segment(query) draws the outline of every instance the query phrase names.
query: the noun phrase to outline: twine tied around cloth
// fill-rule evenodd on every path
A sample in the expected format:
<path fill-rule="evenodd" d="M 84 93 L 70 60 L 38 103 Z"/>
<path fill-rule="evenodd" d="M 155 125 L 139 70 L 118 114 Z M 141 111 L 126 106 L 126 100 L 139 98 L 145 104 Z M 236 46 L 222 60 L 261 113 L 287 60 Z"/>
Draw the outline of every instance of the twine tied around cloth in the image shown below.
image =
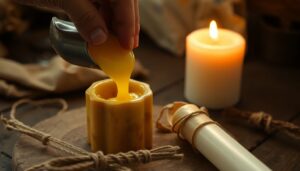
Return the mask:
<path fill-rule="evenodd" d="M 183 140 L 185 139 L 182 135 L 182 130 L 187 121 L 191 119 L 196 116 L 202 115 L 206 115 L 209 116 L 207 109 L 204 107 L 202 107 L 197 110 L 193 111 L 189 113 L 180 113 L 182 114 L 178 119 L 174 121 L 173 118 L 176 117 L 176 111 L 183 106 L 188 104 L 189 103 L 178 101 L 171 103 L 163 107 L 156 122 L 156 128 L 163 132 L 168 133 L 174 132 L 177 133 L 178 138 Z M 209 119 L 201 123 L 193 130 L 191 142 L 192 142 L 192 146 L 195 147 L 194 142 L 197 131 L 207 125 L 214 124 L 221 126 L 216 122 L 214 121 Z M 167 125 L 162 122 L 163 115 L 167 115 Z"/>
<path fill-rule="evenodd" d="M 65 100 L 61 99 L 50 99 L 35 101 L 28 99 L 23 99 L 14 103 L 12 106 L 9 119 L 1 115 L 1 120 L 5 126 L 7 130 L 11 130 L 16 131 L 29 136 L 43 143 L 42 144 L 64 152 L 73 156 L 59 157 L 55 158 L 33 166 L 25 170 L 28 171 L 40 170 L 57 171 L 76 171 L 88 169 L 109 169 L 121 171 L 126 170 L 131 170 L 127 167 L 121 166 L 126 164 L 141 163 L 147 163 L 153 161 L 168 159 L 174 159 L 178 160 L 183 158 L 183 154 L 179 154 L 180 147 L 167 145 L 149 150 L 130 151 L 125 153 L 121 153 L 104 155 L 103 152 L 99 151 L 95 153 L 92 153 L 56 138 L 48 134 L 35 129 L 19 121 L 15 116 L 17 107 L 21 105 L 26 103 L 36 105 L 41 105 L 53 103 L 57 103 L 61 104 L 62 108 L 58 113 L 63 113 L 67 108 L 67 104 Z"/>
<path fill-rule="evenodd" d="M 300 126 L 294 124 L 286 121 L 278 120 L 274 120 L 271 115 L 262 111 L 260 112 L 254 112 L 242 111 L 235 108 L 228 108 L 223 111 L 224 116 L 225 115 L 232 116 L 240 118 L 247 120 L 252 124 L 256 125 L 256 126 L 264 128 L 264 129 L 268 134 L 272 131 L 282 131 L 286 134 L 292 138 L 299 140 L 300 140 Z"/>

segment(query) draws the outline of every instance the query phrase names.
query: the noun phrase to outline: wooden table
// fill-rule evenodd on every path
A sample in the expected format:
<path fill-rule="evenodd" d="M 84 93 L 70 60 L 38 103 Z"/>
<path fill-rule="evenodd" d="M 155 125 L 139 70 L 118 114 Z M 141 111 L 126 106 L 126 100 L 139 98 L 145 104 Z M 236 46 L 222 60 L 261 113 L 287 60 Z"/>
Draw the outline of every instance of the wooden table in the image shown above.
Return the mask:
<path fill-rule="evenodd" d="M 271 113 L 274 118 L 289 121 L 300 125 L 300 69 L 275 66 L 266 64 L 258 60 L 251 60 L 247 59 L 244 68 L 241 100 L 237 107 L 244 110 L 258 111 L 262 110 Z M 245 121 L 238 121 L 221 115 L 217 112 L 212 112 L 211 117 L 220 123 L 235 138 L 244 146 L 273 170 L 296 171 L 300 170 L 300 145 L 299 141 L 293 140 L 279 132 L 274 132 L 270 134 L 263 133 L 261 129 L 256 128 Z M 184 66 L 185 62 L 184 58 L 178 58 L 159 48 L 150 40 L 145 36 L 141 38 L 141 46 L 135 52 L 137 57 L 150 71 L 150 77 L 146 80 L 151 86 L 154 93 L 154 103 L 157 105 L 163 105 L 176 100 L 185 100 L 183 95 L 184 81 Z M 3 126 L 0 126 L 0 171 L 11 171 L 12 152 L 14 145 L 18 138 L 17 134 L 4 130 Z M 44 119 L 54 115 L 57 110 L 55 107 L 31 108 L 25 106 L 20 109 L 20 112 L 24 112 L 19 118 L 26 123 L 32 125 Z M 50 96 L 64 98 L 67 100 L 70 110 L 84 106 L 84 90 L 60 95 Z M 196 154 L 197 159 L 192 162 L 200 162 L 202 167 L 200 167 L 196 170 L 217 170 L 214 166 L 200 154 Z M 0 109 L 1 113 L 7 114 L 11 105 L 14 100 L 9 100 L 0 98 Z M 192 147 L 186 146 L 192 151 Z"/>

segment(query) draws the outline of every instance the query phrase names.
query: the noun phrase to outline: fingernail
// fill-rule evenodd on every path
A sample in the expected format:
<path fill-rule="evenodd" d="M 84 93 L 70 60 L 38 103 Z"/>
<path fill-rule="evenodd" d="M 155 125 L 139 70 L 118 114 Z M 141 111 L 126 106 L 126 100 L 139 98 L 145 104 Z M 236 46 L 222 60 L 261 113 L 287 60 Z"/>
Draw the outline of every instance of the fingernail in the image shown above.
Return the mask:
<path fill-rule="evenodd" d="M 97 29 L 91 33 L 90 37 L 92 44 L 97 45 L 99 45 L 105 42 L 107 38 L 107 36 L 103 30 L 101 29 Z"/>
<path fill-rule="evenodd" d="M 129 44 L 129 48 L 132 49 L 134 48 L 134 38 L 133 35 L 130 39 Z"/>

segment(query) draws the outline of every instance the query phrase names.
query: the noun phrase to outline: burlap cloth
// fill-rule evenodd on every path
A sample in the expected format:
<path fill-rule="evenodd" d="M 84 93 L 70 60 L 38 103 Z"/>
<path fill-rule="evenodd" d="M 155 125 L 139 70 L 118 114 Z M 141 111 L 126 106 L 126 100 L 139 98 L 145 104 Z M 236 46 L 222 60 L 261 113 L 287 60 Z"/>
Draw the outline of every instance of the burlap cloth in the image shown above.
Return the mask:
<path fill-rule="evenodd" d="M 245 11 L 245 0 L 140 0 L 140 8 L 141 26 L 144 31 L 161 47 L 179 56 L 183 55 L 185 50 L 185 39 L 188 34 L 198 28 L 208 27 L 209 23 L 212 19 L 216 20 L 219 26 L 225 28 L 244 34 L 246 25 L 245 18 L 242 16 Z M 236 14 L 238 10 L 240 14 Z"/>
<path fill-rule="evenodd" d="M 52 93 L 62 93 L 86 88 L 96 81 L 107 77 L 103 71 L 96 69 L 92 69 L 73 65 L 68 63 L 58 56 L 54 56 L 49 62 L 41 64 L 21 64 L 17 62 L 4 58 L 0 58 L 0 96 L 17 98 L 39 96 Z M 132 77 L 143 77 L 147 76 L 147 71 L 137 60 Z"/>

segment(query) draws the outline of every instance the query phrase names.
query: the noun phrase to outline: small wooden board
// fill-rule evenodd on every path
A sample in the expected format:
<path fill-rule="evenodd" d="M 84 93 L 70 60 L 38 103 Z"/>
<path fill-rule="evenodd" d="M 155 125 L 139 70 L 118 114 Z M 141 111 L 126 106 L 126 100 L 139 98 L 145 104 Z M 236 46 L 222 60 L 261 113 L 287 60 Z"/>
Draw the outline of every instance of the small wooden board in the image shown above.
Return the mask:
<path fill-rule="evenodd" d="M 190 144 L 177 138 L 176 134 L 166 134 L 157 132 L 154 126 L 154 147 L 165 145 L 180 145 L 185 156 L 183 160 L 177 161 L 171 161 L 169 160 L 152 162 L 152 163 L 134 166 L 133 170 L 144 170 L 148 171 L 159 170 L 185 171 L 196 170 L 216 170 L 214 166 L 199 153 L 193 150 Z M 85 149 L 90 150 L 89 146 L 87 142 L 86 127 L 85 108 L 79 108 L 47 119 L 35 125 L 34 128 L 46 132 L 53 136 Z M 43 146 L 41 143 L 27 136 L 22 135 L 16 144 L 13 153 L 13 169 L 17 171 L 22 171 L 34 165 L 55 157 L 62 156 L 63 154 L 48 147 Z M 154 110 L 154 122 L 161 108 L 161 107 L 155 105 Z"/>

